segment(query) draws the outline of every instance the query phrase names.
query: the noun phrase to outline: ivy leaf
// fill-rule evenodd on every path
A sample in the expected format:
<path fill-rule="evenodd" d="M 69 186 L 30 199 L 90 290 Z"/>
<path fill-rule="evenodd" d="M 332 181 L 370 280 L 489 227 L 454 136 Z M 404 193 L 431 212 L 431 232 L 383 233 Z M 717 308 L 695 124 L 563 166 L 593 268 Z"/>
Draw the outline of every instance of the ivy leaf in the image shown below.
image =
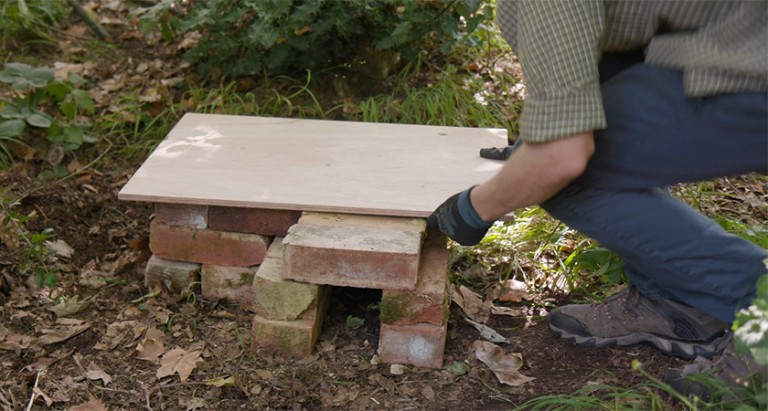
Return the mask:
<path fill-rule="evenodd" d="M 72 91 L 73 98 L 76 103 L 78 108 L 82 108 L 87 114 L 94 114 L 95 110 L 94 104 L 90 96 L 86 91 L 77 89 Z"/>

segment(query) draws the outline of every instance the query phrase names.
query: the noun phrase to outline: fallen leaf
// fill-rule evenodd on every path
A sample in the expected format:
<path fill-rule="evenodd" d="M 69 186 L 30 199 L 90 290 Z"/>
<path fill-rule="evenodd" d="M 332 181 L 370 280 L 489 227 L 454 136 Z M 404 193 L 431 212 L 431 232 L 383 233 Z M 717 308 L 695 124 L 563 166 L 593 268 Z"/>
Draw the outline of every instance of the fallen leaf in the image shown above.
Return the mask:
<path fill-rule="evenodd" d="M 103 385 L 107 386 L 112 380 L 111 376 L 105 372 L 99 367 L 94 363 L 92 362 L 87 365 L 86 377 L 91 380 L 102 380 Z"/>
<path fill-rule="evenodd" d="M 75 251 L 74 249 L 63 240 L 60 239 L 55 241 L 45 241 L 45 245 L 48 249 L 54 253 L 59 256 L 67 259 L 71 258 Z"/>
<path fill-rule="evenodd" d="M 506 316 L 519 317 L 523 316 L 523 309 L 519 308 L 496 306 L 495 305 L 491 307 L 491 315 L 502 315 Z"/>
<path fill-rule="evenodd" d="M 80 312 L 86 309 L 90 304 L 90 299 L 86 299 L 82 301 L 79 301 L 79 296 L 75 296 L 67 300 L 63 300 L 57 304 L 49 308 L 49 310 L 55 313 L 59 317 L 66 317 Z"/>
<path fill-rule="evenodd" d="M 501 283 L 501 289 L 499 293 L 498 299 L 503 302 L 520 302 L 524 299 L 531 300 L 532 298 L 531 294 L 527 291 L 527 286 L 525 282 L 519 281 L 514 279 L 510 279 Z"/>
<path fill-rule="evenodd" d="M 84 322 L 80 320 L 61 318 L 56 322 L 53 328 L 42 330 L 43 335 L 38 340 L 38 344 L 43 345 L 49 345 L 67 340 L 85 331 L 90 328 L 90 323 Z"/>
<path fill-rule="evenodd" d="M 92 399 L 85 403 L 75 406 L 69 408 L 68 411 L 107 411 L 106 407 L 100 400 L 96 398 L 92 398 Z"/>
<path fill-rule="evenodd" d="M 156 364 L 159 364 L 159 356 L 165 352 L 164 341 L 165 335 L 159 330 L 155 328 L 148 328 L 144 337 L 139 343 L 136 349 L 138 353 L 137 358 L 143 360 L 149 361 Z"/>
<path fill-rule="evenodd" d="M 116 322 L 108 325 L 107 331 L 93 348 L 97 350 L 112 350 L 124 342 L 134 340 L 135 332 L 134 330 L 137 325 L 137 321 L 130 320 L 128 321 Z"/>
<path fill-rule="evenodd" d="M 504 343 L 509 344 L 511 341 L 507 338 L 498 333 L 498 332 L 487 326 L 473 321 L 467 318 L 465 318 L 466 321 L 480 332 L 482 339 L 487 341 L 499 343 Z"/>
<path fill-rule="evenodd" d="M 46 369 L 55 362 L 57 361 L 57 359 L 46 357 L 44 357 L 39 359 L 33 363 L 29 364 L 22 369 L 27 370 L 31 372 L 37 372 Z"/>
<path fill-rule="evenodd" d="M 473 343 L 472 348 L 477 358 L 492 370 L 501 383 L 512 386 L 519 386 L 535 379 L 524 375 L 518 371 L 523 365 L 522 355 L 518 353 L 505 354 L 502 348 L 490 342 L 477 340 Z"/>
<path fill-rule="evenodd" d="M 453 285 L 452 300 L 461 308 L 464 313 L 475 321 L 481 323 L 487 322 L 490 317 L 490 308 L 492 304 L 492 300 L 485 300 L 478 294 L 466 287 Z"/>
<path fill-rule="evenodd" d="M 233 375 L 228 377 L 219 377 L 207 380 L 205 385 L 209 385 L 219 387 L 235 387 L 235 379 Z"/>
<path fill-rule="evenodd" d="M 53 400 L 38 387 L 34 387 L 33 392 L 38 398 L 42 398 L 45 402 L 48 407 L 49 407 L 53 404 Z"/>
<path fill-rule="evenodd" d="M 191 351 L 187 351 L 181 348 L 176 348 L 165 353 L 160 360 L 161 365 L 156 374 L 157 378 L 160 379 L 178 372 L 181 381 L 184 383 L 196 366 L 197 363 L 203 361 L 200 357 L 201 351 L 197 350 Z"/>
<path fill-rule="evenodd" d="M 421 393 L 426 399 L 430 401 L 434 401 L 436 396 L 436 395 L 433 388 L 432 388 L 428 385 L 426 385 L 421 391 Z"/>
<path fill-rule="evenodd" d="M 13 351 L 18 353 L 22 350 L 28 349 L 33 340 L 32 337 L 20 334 L 13 334 L 8 336 L 7 336 L 3 342 L 0 342 L 0 350 L 4 350 Z"/>
<path fill-rule="evenodd" d="M 200 33 L 196 31 L 192 31 L 187 33 L 180 43 L 178 44 L 177 49 L 179 51 L 188 49 L 193 48 L 197 45 L 201 37 Z"/>
<path fill-rule="evenodd" d="M 195 411 L 201 409 L 206 409 L 208 405 L 204 399 L 196 397 L 197 398 L 185 399 L 180 399 L 180 405 L 185 406 L 185 411 Z"/>

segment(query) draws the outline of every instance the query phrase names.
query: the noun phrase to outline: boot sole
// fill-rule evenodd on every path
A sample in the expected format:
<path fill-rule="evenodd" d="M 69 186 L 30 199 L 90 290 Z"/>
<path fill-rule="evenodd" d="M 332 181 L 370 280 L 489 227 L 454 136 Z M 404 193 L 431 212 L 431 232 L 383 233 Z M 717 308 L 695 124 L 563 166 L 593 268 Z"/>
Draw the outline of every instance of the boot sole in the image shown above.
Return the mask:
<path fill-rule="evenodd" d="M 690 360 L 695 359 L 698 355 L 707 358 L 711 358 L 722 351 L 727 343 L 727 333 L 709 340 L 700 342 L 693 342 L 671 339 L 648 333 L 635 333 L 617 337 L 612 337 L 584 336 L 571 333 L 563 329 L 557 328 L 550 323 L 550 328 L 562 338 L 573 341 L 577 344 L 589 347 L 597 347 L 602 348 L 616 346 L 628 346 L 646 343 L 653 345 L 665 354 Z"/>

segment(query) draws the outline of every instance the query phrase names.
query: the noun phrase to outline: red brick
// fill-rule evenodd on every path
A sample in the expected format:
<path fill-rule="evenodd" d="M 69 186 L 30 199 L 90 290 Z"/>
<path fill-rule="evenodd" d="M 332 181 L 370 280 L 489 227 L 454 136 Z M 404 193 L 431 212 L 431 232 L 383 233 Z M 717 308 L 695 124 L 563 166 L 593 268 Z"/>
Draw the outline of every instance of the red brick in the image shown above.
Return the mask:
<path fill-rule="evenodd" d="M 209 227 L 216 230 L 258 234 L 270 236 L 279 236 L 283 237 L 287 234 L 289 227 L 297 223 L 301 215 L 301 211 L 229 207 L 216 207 L 212 206 L 209 210 Z"/>
<path fill-rule="evenodd" d="M 416 284 L 421 248 L 421 242 L 425 228 L 424 220 L 420 219 L 305 213 L 297 224 L 291 227 L 283 242 L 284 278 L 298 281 L 319 284 L 393 290 L 412 290 Z"/>
<path fill-rule="evenodd" d="M 283 280 L 282 248 L 282 239 L 277 236 L 270 246 L 264 261 L 258 268 L 253 279 L 253 299 L 252 310 L 266 319 L 287 321 L 299 319 L 311 319 L 317 316 L 318 307 L 322 307 L 330 295 L 331 287 L 326 285 L 320 285 Z"/>
<path fill-rule="evenodd" d="M 147 263 L 145 271 L 145 286 L 151 289 L 157 284 L 163 284 L 165 288 L 177 293 L 181 292 L 192 287 L 195 283 L 199 281 L 200 268 L 199 264 L 175 261 L 166 259 L 153 255 Z"/>
<path fill-rule="evenodd" d="M 449 255 L 445 236 L 430 233 L 422 249 L 421 259 L 416 287 L 413 291 L 405 291 L 383 290 L 380 311 L 381 321 L 388 324 L 403 325 L 408 324 L 427 323 L 437 325 L 444 325 L 448 319 L 450 300 L 448 274 L 448 263 Z"/>
<path fill-rule="evenodd" d="M 181 204 L 172 204 L 156 203 L 154 209 L 154 221 L 160 223 L 168 225 L 183 226 L 191 227 L 199 229 L 205 229 L 208 225 L 208 206 Z"/>
<path fill-rule="evenodd" d="M 447 324 L 439 326 L 430 324 L 397 325 L 381 324 L 378 352 L 381 362 L 392 364 L 408 364 L 421 367 L 434 368 L 440 368 L 443 363 L 444 352 L 447 330 Z"/>
<path fill-rule="evenodd" d="M 256 267 L 237 267 L 223 266 L 208 264 L 203 264 L 201 276 L 201 293 L 204 298 L 212 300 L 222 300 L 237 303 L 244 309 L 250 309 L 253 297 L 252 290 L 252 285 Z"/>
<path fill-rule="evenodd" d="M 234 233 L 211 230 L 200 230 L 188 227 L 172 226 L 153 222 L 150 227 L 150 248 L 153 253 L 164 258 L 179 261 L 214 264 L 229 266 L 248 267 L 259 264 L 263 261 L 268 243 L 268 238 L 253 234 Z"/>

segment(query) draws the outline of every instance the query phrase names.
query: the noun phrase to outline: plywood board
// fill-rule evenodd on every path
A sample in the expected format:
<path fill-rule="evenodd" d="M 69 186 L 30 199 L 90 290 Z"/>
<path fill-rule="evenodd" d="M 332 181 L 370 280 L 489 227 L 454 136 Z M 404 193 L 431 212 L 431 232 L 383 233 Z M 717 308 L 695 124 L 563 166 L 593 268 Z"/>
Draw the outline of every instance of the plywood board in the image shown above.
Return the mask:
<path fill-rule="evenodd" d="M 487 129 L 236 116 L 197 114 L 186 114 L 122 189 L 119 194 L 119 199 L 160 203 L 176 203 L 412 217 L 426 217 L 450 195 L 486 180 L 497 172 L 503 163 L 479 158 L 478 151 L 483 147 L 506 145 L 506 131 L 502 129 Z"/>

